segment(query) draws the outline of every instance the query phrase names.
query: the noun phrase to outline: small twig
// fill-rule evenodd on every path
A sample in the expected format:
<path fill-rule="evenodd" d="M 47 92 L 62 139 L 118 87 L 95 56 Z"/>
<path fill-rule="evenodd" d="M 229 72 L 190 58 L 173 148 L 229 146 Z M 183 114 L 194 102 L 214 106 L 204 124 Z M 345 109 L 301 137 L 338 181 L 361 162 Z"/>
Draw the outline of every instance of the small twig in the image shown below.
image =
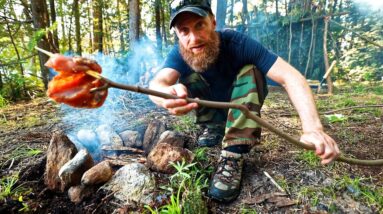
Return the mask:
<path fill-rule="evenodd" d="M 325 112 L 321 112 L 320 114 L 330 114 L 335 113 L 341 111 L 356 109 L 361 108 L 383 108 L 383 104 L 381 105 L 369 105 L 359 106 L 355 106 L 344 108 L 334 110 Z"/>
<path fill-rule="evenodd" d="M 286 193 L 288 192 L 284 190 L 271 176 L 265 171 L 264 170 L 264 175 L 265 173 L 266 177 L 268 177 L 273 184 L 281 191 Z"/>
<path fill-rule="evenodd" d="M 15 159 L 15 158 L 12 158 L 12 160 L 10 166 L 8 168 L 8 172 L 12 167 L 14 163 Z"/>
<path fill-rule="evenodd" d="M 318 114 L 322 115 L 326 114 L 330 114 L 342 111 L 357 109 L 366 108 L 383 108 L 383 104 L 378 104 L 376 105 L 368 105 L 354 106 L 345 108 L 337 109 L 329 111 L 323 112 L 319 112 Z M 283 114 L 279 114 L 278 116 L 298 116 L 298 114 L 294 113 L 287 113 Z"/>

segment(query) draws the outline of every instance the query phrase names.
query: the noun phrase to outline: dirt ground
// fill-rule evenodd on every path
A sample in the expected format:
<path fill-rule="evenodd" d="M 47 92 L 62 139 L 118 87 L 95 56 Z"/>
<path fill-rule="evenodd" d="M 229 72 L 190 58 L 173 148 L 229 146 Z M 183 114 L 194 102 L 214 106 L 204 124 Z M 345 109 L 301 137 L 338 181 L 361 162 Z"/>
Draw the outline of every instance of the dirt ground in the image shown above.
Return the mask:
<path fill-rule="evenodd" d="M 263 143 L 252 150 L 246 158 L 241 194 L 237 200 L 228 204 L 217 203 L 206 198 L 211 213 L 383 213 L 383 167 L 365 167 L 336 162 L 327 166 L 320 165 L 313 156 L 296 147 L 265 129 L 262 135 Z M 23 199 L 8 197 L 0 202 L 0 213 L 16 213 L 26 207 L 32 213 L 110 213 L 114 209 L 108 202 L 106 193 L 101 192 L 89 199 L 77 205 L 73 204 L 69 199 L 66 193 L 57 193 L 49 191 L 44 185 L 43 178 L 45 167 L 45 154 L 53 131 L 59 129 L 64 130 L 68 128 L 61 120 L 62 114 L 58 105 L 51 102 L 44 98 L 39 98 L 32 101 L 15 104 L 0 110 L 0 176 L 3 183 L 10 175 L 18 173 L 17 187 L 28 193 L 23 195 Z M 383 110 L 369 109 L 347 110 L 340 113 L 348 117 L 347 121 L 339 122 L 328 122 L 325 117 L 321 116 L 325 129 L 338 143 L 341 150 L 345 155 L 365 159 L 383 159 Z M 296 115 L 285 93 L 274 89 L 269 95 L 262 112 L 262 117 L 281 130 L 294 136 L 299 136 L 301 132 L 299 119 Z M 161 118 L 166 123 L 171 123 L 178 119 L 156 108 L 152 108 L 143 114 L 129 115 L 144 121 L 148 121 L 153 118 Z M 333 110 L 342 99 L 350 99 L 346 96 L 315 96 L 320 103 L 318 111 L 323 112 Z M 145 212 L 141 209 L 130 205 L 121 207 L 119 213 L 128 213 L 132 210 L 139 212 Z M 218 160 L 219 147 L 208 149 L 208 155 L 211 160 Z M 363 104 L 369 95 L 363 94 L 352 99 L 357 104 Z M 28 148 L 28 151 L 38 150 L 42 152 L 21 157 L 22 148 Z M 372 98 L 375 103 L 383 103 L 383 97 L 376 96 Z M 267 177 L 266 172 L 283 189 L 281 190 Z M 195 135 L 189 138 L 194 139 Z"/>

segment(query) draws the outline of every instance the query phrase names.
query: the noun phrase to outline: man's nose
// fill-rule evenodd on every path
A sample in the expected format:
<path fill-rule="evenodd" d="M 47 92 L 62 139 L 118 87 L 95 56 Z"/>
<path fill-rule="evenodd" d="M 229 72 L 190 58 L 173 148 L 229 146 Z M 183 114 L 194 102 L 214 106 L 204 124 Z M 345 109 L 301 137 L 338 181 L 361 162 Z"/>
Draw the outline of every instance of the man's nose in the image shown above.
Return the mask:
<path fill-rule="evenodd" d="M 193 43 L 197 41 L 198 41 L 200 36 L 199 36 L 198 32 L 194 31 L 191 31 L 190 36 L 190 41 Z"/>

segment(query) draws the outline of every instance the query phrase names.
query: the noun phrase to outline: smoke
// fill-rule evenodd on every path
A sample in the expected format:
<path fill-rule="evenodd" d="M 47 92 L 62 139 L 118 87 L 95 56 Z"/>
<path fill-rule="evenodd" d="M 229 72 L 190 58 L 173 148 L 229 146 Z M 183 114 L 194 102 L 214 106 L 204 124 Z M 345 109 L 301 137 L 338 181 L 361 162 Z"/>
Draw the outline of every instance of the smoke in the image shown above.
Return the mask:
<path fill-rule="evenodd" d="M 145 114 L 145 112 L 151 110 L 154 106 L 147 97 L 148 96 L 131 92 L 110 88 L 108 91 L 108 96 L 104 104 L 100 108 L 94 109 L 82 109 L 74 108 L 61 104 L 62 120 L 66 127 L 66 133 L 71 140 L 75 143 L 78 148 L 87 148 L 88 150 L 97 161 L 100 157 L 99 152 L 99 146 L 101 143 L 98 137 L 97 129 L 100 127 L 109 127 L 117 133 L 129 129 L 134 125 L 131 121 L 137 121 L 135 118 L 137 114 Z M 140 85 L 146 87 L 150 79 L 158 68 L 162 60 L 154 46 L 151 42 L 144 41 L 135 45 L 133 49 L 135 51 L 129 53 L 122 57 L 118 57 L 108 56 L 100 54 L 96 55 L 89 55 L 83 56 L 95 60 L 100 64 L 103 70 L 102 75 L 111 80 L 120 83 L 134 85 Z"/>
<path fill-rule="evenodd" d="M 372 12 L 376 12 L 378 11 L 380 15 L 383 15 L 383 1 L 379 0 L 353 0 L 354 4 L 355 3 L 359 10 L 363 11 L 361 12 L 367 12 L 365 13 Z"/>

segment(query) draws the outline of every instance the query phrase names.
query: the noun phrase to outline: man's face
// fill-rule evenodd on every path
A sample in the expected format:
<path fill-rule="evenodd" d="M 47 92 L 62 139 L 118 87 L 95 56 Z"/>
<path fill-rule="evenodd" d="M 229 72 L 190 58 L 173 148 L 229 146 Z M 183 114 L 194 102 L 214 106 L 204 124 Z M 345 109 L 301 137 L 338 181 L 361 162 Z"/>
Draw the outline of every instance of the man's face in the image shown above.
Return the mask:
<path fill-rule="evenodd" d="M 179 40 L 181 54 L 186 62 L 197 72 L 202 72 L 206 70 L 217 59 L 219 51 L 219 39 L 217 34 L 215 30 L 216 23 L 213 17 L 201 17 L 195 14 L 185 12 L 187 13 L 180 14 L 175 24 L 175 30 Z"/>

